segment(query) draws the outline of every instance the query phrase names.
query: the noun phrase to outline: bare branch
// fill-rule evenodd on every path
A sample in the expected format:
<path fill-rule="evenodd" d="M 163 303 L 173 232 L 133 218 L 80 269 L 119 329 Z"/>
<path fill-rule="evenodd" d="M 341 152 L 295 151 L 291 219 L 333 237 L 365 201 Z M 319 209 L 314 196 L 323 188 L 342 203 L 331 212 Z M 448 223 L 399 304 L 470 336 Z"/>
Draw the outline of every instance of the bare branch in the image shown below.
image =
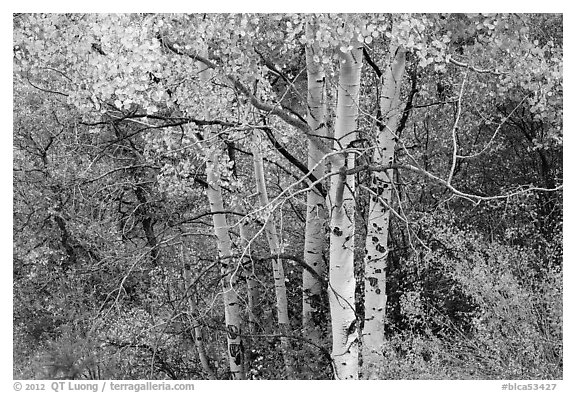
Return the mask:
<path fill-rule="evenodd" d="M 450 56 L 449 61 L 450 63 L 473 71 L 477 73 L 486 74 L 491 74 L 499 76 L 500 75 L 504 75 L 507 73 L 491 70 L 485 69 L 481 69 L 469 64 L 464 63 L 456 60 Z"/>
<path fill-rule="evenodd" d="M 372 171 L 386 171 L 392 169 L 405 169 L 423 176 L 436 183 L 443 186 L 457 196 L 464 198 L 476 204 L 485 201 L 502 199 L 506 199 L 518 195 L 531 192 L 555 192 L 563 189 L 563 185 L 553 188 L 533 187 L 529 186 L 525 187 L 521 187 L 516 191 L 498 195 L 490 196 L 483 196 L 474 194 L 466 193 L 457 189 L 445 180 L 421 168 L 408 164 L 397 163 L 392 165 L 362 165 L 346 171 L 347 176 L 356 173 L 367 170 Z M 340 174 L 338 173 L 332 173 L 331 176 Z"/>
<path fill-rule="evenodd" d="M 465 84 L 467 76 L 467 73 L 465 73 L 463 79 L 457 102 L 457 111 L 456 118 L 453 125 L 452 130 L 453 151 L 451 168 L 448 177 L 447 183 L 450 184 L 452 180 L 454 173 L 456 165 L 457 157 L 458 146 L 457 139 L 457 135 L 458 123 L 460 119 L 462 106 L 462 98 Z"/>
<path fill-rule="evenodd" d="M 492 136 L 488 142 L 483 149 L 476 153 L 465 156 L 459 155 L 457 155 L 458 158 L 467 159 L 476 157 L 480 155 L 486 151 L 493 141 L 501 128 L 514 113 L 528 97 L 529 96 L 525 96 L 516 106 L 500 123 L 494 132 Z"/>

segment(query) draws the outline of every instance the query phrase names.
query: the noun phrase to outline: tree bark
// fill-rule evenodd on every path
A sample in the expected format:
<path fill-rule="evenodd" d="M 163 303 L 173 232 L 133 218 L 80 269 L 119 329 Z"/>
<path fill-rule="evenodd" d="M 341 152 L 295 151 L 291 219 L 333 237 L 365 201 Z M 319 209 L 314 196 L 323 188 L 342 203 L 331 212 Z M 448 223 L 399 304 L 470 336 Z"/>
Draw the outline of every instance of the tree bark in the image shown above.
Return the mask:
<path fill-rule="evenodd" d="M 199 315 L 196 302 L 193 296 L 191 285 L 192 280 L 191 277 L 190 264 L 186 263 L 184 267 L 183 275 L 184 281 L 185 294 L 188 300 L 188 306 L 190 318 L 192 324 L 194 341 L 203 370 L 210 379 L 216 379 L 216 376 L 210 364 L 204 345 L 204 336 L 199 319 Z"/>
<path fill-rule="evenodd" d="M 285 278 L 282 259 L 278 258 L 272 258 L 272 264 L 276 301 L 277 314 L 279 329 L 282 336 L 280 339 L 281 343 L 281 349 L 284 361 L 286 376 L 289 378 L 293 376 L 293 369 L 292 362 L 290 358 L 290 345 L 287 336 L 289 332 L 289 322 L 286 291 Z M 266 210 L 269 205 L 268 196 L 265 181 L 262 153 L 260 149 L 263 141 L 260 129 L 253 129 L 253 152 L 254 168 L 257 190 L 261 207 Z M 265 222 L 265 231 L 269 246 L 271 255 L 277 255 L 281 253 L 279 238 L 276 230 L 271 211 Z"/>
<path fill-rule="evenodd" d="M 345 170 L 354 168 L 355 162 L 354 154 L 347 149 L 356 138 L 360 83 L 362 60 L 362 48 L 357 42 L 351 52 L 341 53 L 341 58 L 335 128 L 335 137 L 334 149 L 342 152 L 335 156 L 333 163 L 342 175 L 332 177 L 329 201 L 331 218 L 330 249 L 329 297 L 332 329 L 332 355 L 336 379 L 358 379 L 358 337 L 355 306 L 354 245 L 355 220 L 354 175 L 346 175 Z"/>
<path fill-rule="evenodd" d="M 255 274 L 255 266 L 251 254 L 249 242 L 249 229 L 246 223 L 242 219 L 238 222 L 240 238 L 240 247 L 239 252 L 244 255 L 241 262 L 243 267 L 243 271 L 246 279 L 247 289 L 247 296 L 248 308 L 247 312 L 248 316 L 248 330 L 250 335 L 256 335 L 256 328 L 258 324 L 256 306 L 258 295 L 258 291 L 257 282 Z M 241 208 L 237 208 L 235 212 L 242 214 L 243 212 Z"/>
<path fill-rule="evenodd" d="M 388 234 L 393 184 L 393 169 L 389 170 L 373 172 L 371 180 L 371 189 L 376 193 L 370 197 L 369 212 L 365 248 L 364 271 L 365 289 L 364 293 L 365 311 L 362 341 L 363 377 L 367 379 L 377 378 L 378 365 L 383 363 L 382 347 L 384 343 L 384 332 L 386 301 L 386 263 L 389 250 L 388 243 Z M 386 69 L 382 76 L 380 107 L 381 116 L 376 148 L 374 152 L 373 160 L 376 165 L 392 165 L 394 161 L 394 153 L 396 142 L 396 130 L 400 113 L 399 102 L 401 83 L 405 67 L 405 52 L 403 48 L 391 45 Z"/>
<path fill-rule="evenodd" d="M 134 190 L 136 196 L 139 203 L 136 212 L 141 221 L 143 230 L 145 235 L 148 247 L 150 247 L 150 254 L 153 265 L 157 265 L 159 252 L 158 247 L 158 242 L 155 233 L 152 218 L 149 213 L 149 209 L 144 187 L 140 184 L 137 184 Z"/>
<path fill-rule="evenodd" d="M 312 275 L 309 271 L 303 269 L 303 310 L 302 314 L 303 336 L 310 340 L 317 341 L 322 337 L 322 329 L 320 317 L 322 283 L 315 277 L 323 275 L 326 267 L 323 258 L 323 253 L 325 245 L 325 238 L 324 223 L 327 217 L 324 198 L 315 187 L 307 191 L 307 204 L 304 249 L 304 262 L 316 272 L 317 276 Z M 314 55 L 319 52 L 317 44 L 306 46 L 306 53 L 308 88 L 307 104 L 308 108 L 307 122 L 313 135 L 326 136 L 326 110 L 325 73 L 320 63 L 314 61 Z M 323 154 L 314 143 L 308 140 L 308 167 L 316 179 L 321 178 L 324 173 Z M 305 33 L 309 39 L 313 37 L 312 28 L 307 24 Z"/>
<path fill-rule="evenodd" d="M 222 279 L 225 320 L 227 335 L 227 355 L 232 379 L 246 379 L 243 368 L 244 360 L 244 348 L 241 337 L 241 323 L 240 306 L 237 292 L 234 288 L 236 282 L 235 267 L 232 250 L 232 246 L 226 214 L 212 214 L 213 223 L 219 257 Z M 215 150 L 216 155 L 206 151 L 207 160 L 206 165 L 207 182 L 208 186 L 206 190 L 211 212 L 224 212 L 224 206 L 220 182 L 220 175 L 218 171 L 218 159 L 223 150 Z M 210 70 L 201 62 L 200 69 L 200 81 L 205 84 L 210 80 Z M 204 140 L 213 140 L 212 130 L 208 125 L 204 131 Z M 206 116 L 210 115 L 206 109 Z"/>

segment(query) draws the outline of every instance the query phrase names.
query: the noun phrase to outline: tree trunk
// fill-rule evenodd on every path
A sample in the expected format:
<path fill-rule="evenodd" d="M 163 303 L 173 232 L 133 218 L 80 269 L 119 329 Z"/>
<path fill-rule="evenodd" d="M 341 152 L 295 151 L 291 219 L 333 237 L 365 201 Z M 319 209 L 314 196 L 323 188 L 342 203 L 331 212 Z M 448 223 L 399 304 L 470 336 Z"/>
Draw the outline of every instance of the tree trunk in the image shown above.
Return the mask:
<path fill-rule="evenodd" d="M 251 253 L 249 242 L 249 230 L 246 224 L 242 219 L 238 222 L 240 238 L 240 246 L 239 253 L 244 255 L 241 262 L 243 267 L 243 271 L 246 279 L 248 308 L 247 312 L 248 318 L 248 330 L 251 335 L 255 335 L 258 322 L 256 308 L 256 304 L 258 297 L 258 290 L 255 272 L 254 260 L 250 256 Z M 236 213 L 243 214 L 242 208 L 237 208 Z"/>
<path fill-rule="evenodd" d="M 393 169 L 383 172 L 373 172 L 371 182 L 371 188 L 374 192 L 370 197 L 370 203 L 366 238 L 364 268 L 365 290 L 364 294 L 365 310 L 364 324 L 362 334 L 362 351 L 364 378 L 370 379 L 378 378 L 377 371 L 383 360 L 382 349 L 384 342 L 384 331 L 386 300 L 386 263 L 389 249 L 388 244 L 388 234 L 392 193 Z M 405 52 L 401 47 L 391 46 L 386 70 L 382 76 L 382 82 L 380 102 L 381 121 L 377 138 L 377 143 L 373 158 L 375 165 L 386 165 L 393 164 L 396 141 L 396 132 L 397 124 L 400 113 L 399 102 L 401 83 L 405 67 Z"/>
<path fill-rule="evenodd" d="M 231 375 L 233 379 L 245 379 L 243 367 L 244 360 L 244 348 L 241 337 L 241 324 L 240 305 L 237 292 L 234 287 L 236 281 L 235 264 L 233 259 L 232 246 L 227 220 L 225 214 L 212 214 L 213 222 L 219 256 L 222 279 L 225 320 L 227 335 L 227 353 Z M 224 211 L 224 207 L 220 183 L 220 176 L 217 169 L 219 156 L 217 148 L 214 152 L 206 152 L 207 161 L 206 166 L 207 182 L 208 186 L 206 191 L 210 207 L 212 213 Z M 200 68 L 200 78 L 203 83 L 209 82 L 210 70 L 201 63 Z M 204 140 L 213 141 L 211 127 L 206 127 L 204 133 Z M 205 116 L 209 116 L 208 109 Z"/>
<path fill-rule="evenodd" d="M 357 44 L 350 52 L 340 53 L 342 58 L 340 68 L 337 108 L 336 113 L 334 150 L 343 151 L 334 158 L 332 170 L 341 170 L 341 175 L 332 177 L 329 199 L 331 215 L 329 293 L 333 341 L 332 354 L 336 379 L 358 379 L 358 337 L 355 306 L 354 245 L 355 218 L 354 175 L 345 175 L 344 170 L 354 168 L 355 162 L 354 154 L 347 149 L 356 138 L 356 134 L 362 59 L 362 48 Z"/>
<path fill-rule="evenodd" d="M 272 264 L 276 301 L 277 314 L 279 329 L 282 336 L 280 339 L 281 343 L 281 349 L 284 360 L 286 376 L 289 378 L 293 376 L 293 369 L 290 357 L 290 345 L 287 337 L 285 337 L 289 331 L 289 322 L 285 281 L 285 277 L 283 267 L 283 261 L 279 258 L 272 258 Z M 263 141 L 260 129 L 253 129 L 253 147 L 254 167 L 257 190 L 261 207 L 265 209 L 268 207 L 269 203 L 265 181 L 262 153 L 260 149 Z M 273 221 L 272 212 L 266 219 L 265 226 L 265 231 L 269 246 L 271 255 L 279 255 L 281 252 L 279 240 L 275 225 Z"/>
<path fill-rule="evenodd" d="M 236 280 L 234 273 L 235 269 L 234 261 L 232 258 L 232 248 L 226 216 L 223 214 L 212 214 L 216 237 L 219 255 L 223 289 L 223 295 L 225 311 L 225 320 L 227 332 L 228 358 L 231 372 L 233 379 L 244 379 L 243 365 L 244 349 L 240 335 L 241 331 L 240 305 L 237 293 L 234 287 Z M 211 211 L 216 212 L 224 210 L 221 191 L 219 184 L 219 177 L 215 172 L 214 168 L 207 169 L 208 186 L 207 193 Z M 215 164 L 208 161 L 207 166 L 212 166 Z"/>
<path fill-rule="evenodd" d="M 307 193 L 307 204 L 304 249 L 304 262 L 309 266 L 320 276 L 324 275 L 325 267 L 323 256 L 325 242 L 324 223 L 326 219 L 325 199 L 316 188 L 312 187 Z M 326 110 L 325 77 L 324 71 L 320 63 L 314 61 L 314 54 L 318 52 L 317 43 L 313 47 L 307 44 L 306 53 L 308 88 L 307 102 L 308 108 L 307 122 L 313 134 L 320 136 L 326 136 Z M 303 269 L 303 312 L 302 316 L 303 334 L 308 340 L 318 341 L 322 336 L 322 330 L 320 316 L 322 284 L 311 273 Z M 308 168 L 318 180 L 324 175 L 323 155 L 313 143 L 308 141 Z M 313 38 L 311 27 L 306 25 L 306 37 Z"/>
<path fill-rule="evenodd" d="M 258 295 L 257 279 L 256 278 L 254 261 L 251 256 L 250 243 L 250 236 L 249 227 L 242 218 L 238 223 L 240 238 L 238 252 L 243 255 L 241 259 L 242 269 L 242 273 L 246 280 L 247 290 L 246 294 L 247 298 L 247 303 L 248 329 L 249 337 L 245 342 L 246 344 L 245 349 L 247 354 L 244 367 L 247 372 L 251 372 L 253 356 L 258 339 L 254 336 L 257 334 L 257 327 L 259 322 L 257 316 L 259 314 L 256 309 L 259 296 Z M 240 214 L 244 213 L 241 207 L 237 206 L 235 211 Z"/>
<path fill-rule="evenodd" d="M 184 267 L 184 271 L 183 273 L 185 294 L 188 300 L 188 306 L 190 318 L 192 324 L 194 341 L 203 370 L 210 379 L 216 379 L 216 376 L 209 362 L 204 345 L 204 336 L 199 319 L 199 315 L 196 302 L 193 296 L 191 285 L 192 279 L 191 280 L 190 264 L 186 263 Z"/>
<path fill-rule="evenodd" d="M 158 262 L 159 249 L 158 248 L 158 242 L 155 233 L 151 215 L 149 213 L 148 201 L 145 195 L 145 189 L 141 184 L 137 184 L 134 190 L 136 196 L 139 204 L 136 210 L 136 215 L 141 219 L 142 226 L 147 242 L 147 246 L 150 247 L 150 254 L 153 265 L 156 266 Z"/>

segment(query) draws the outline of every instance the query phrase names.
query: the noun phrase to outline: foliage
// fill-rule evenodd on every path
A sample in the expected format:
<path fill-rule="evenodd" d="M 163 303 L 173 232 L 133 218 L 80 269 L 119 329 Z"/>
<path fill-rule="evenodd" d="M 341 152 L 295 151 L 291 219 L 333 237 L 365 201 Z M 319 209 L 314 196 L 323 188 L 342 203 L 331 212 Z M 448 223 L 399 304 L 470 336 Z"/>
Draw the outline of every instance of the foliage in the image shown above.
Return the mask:
<path fill-rule="evenodd" d="M 470 378 L 543 379 L 562 378 L 562 263 L 563 43 L 561 15 L 505 14 L 300 15 L 218 14 L 207 15 L 121 14 L 14 14 L 13 180 L 14 248 L 14 378 L 207 379 L 195 345 L 190 299 L 195 302 L 210 364 L 217 378 L 229 379 L 220 264 L 208 198 L 207 165 L 213 165 L 220 179 L 234 250 L 236 289 L 241 301 L 247 377 L 254 379 L 284 379 L 274 296 L 274 282 L 263 225 L 273 219 L 280 235 L 291 324 L 288 333 L 298 379 L 332 378 L 327 283 L 319 300 L 322 338 L 310 343 L 302 334 L 302 264 L 307 191 L 313 188 L 325 191 L 339 168 L 330 168 L 339 63 L 357 42 L 363 45 L 363 67 L 359 102 L 358 139 L 345 148 L 357 156 L 355 277 L 362 278 L 371 174 L 381 163 L 371 162 L 381 120 L 378 99 L 389 46 L 396 43 L 407 50 L 406 75 L 402 82 L 402 114 L 396 136 L 394 198 L 387 272 L 387 327 L 381 364 L 370 364 L 383 379 L 466 379 Z M 325 150 L 326 174 L 321 180 L 308 177 L 307 159 L 306 44 L 317 48 L 313 61 L 325 69 L 328 138 L 315 138 L 318 147 Z M 252 132 L 260 129 L 270 206 L 259 207 L 253 173 Z M 363 280 L 356 280 L 357 323 L 363 320 Z M 259 295 L 252 310 L 248 306 L 248 286 L 254 284 Z M 251 232 L 247 248 L 240 239 L 240 222 Z M 187 290 L 182 272 L 186 264 L 191 266 L 191 286 Z M 207 81 L 200 77 L 200 63 L 212 70 Z M 306 24 L 314 27 L 312 38 L 305 36 Z M 258 322 L 249 329 L 250 312 Z"/>

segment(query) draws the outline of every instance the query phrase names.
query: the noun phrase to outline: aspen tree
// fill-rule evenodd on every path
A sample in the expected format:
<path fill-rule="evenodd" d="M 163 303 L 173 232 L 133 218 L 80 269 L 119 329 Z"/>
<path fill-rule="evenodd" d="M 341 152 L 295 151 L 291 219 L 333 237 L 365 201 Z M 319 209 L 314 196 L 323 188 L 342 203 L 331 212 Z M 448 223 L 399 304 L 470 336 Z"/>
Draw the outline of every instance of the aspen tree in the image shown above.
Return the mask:
<path fill-rule="evenodd" d="M 204 343 L 204 336 L 199 318 L 199 313 L 197 305 L 192 292 L 191 284 L 192 282 L 190 264 L 186 263 L 183 272 L 185 294 L 188 300 L 188 307 L 193 330 L 194 332 L 194 341 L 203 370 L 210 379 L 216 379 L 216 376 L 210 364 Z"/>
<path fill-rule="evenodd" d="M 238 224 L 240 239 L 240 253 L 244 255 L 242 259 L 242 264 L 246 280 L 247 287 L 248 319 L 248 330 L 251 336 L 252 335 L 256 334 L 256 327 L 258 322 L 256 316 L 256 303 L 258 300 L 258 289 L 255 274 L 255 268 L 253 259 L 250 257 L 249 234 L 249 228 L 247 224 L 244 220 L 239 220 Z M 237 208 L 236 212 L 241 215 L 244 214 L 242 208 Z"/>
<path fill-rule="evenodd" d="M 323 252 L 325 244 L 324 225 L 326 218 L 325 199 L 315 187 L 307 191 L 307 205 L 304 250 L 304 262 L 314 270 L 321 277 L 325 270 L 325 263 L 323 259 Z M 318 44 L 306 45 L 306 56 L 308 89 L 307 103 L 308 111 L 306 119 L 313 135 L 326 136 L 326 105 L 325 76 L 324 70 L 317 57 L 319 50 Z M 319 311 L 322 286 L 316 277 L 304 268 L 303 273 L 303 333 L 306 338 L 317 341 L 321 336 L 321 328 L 317 319 Z M 322 177 L 324 172 L 323 154 L 313 142 L 309 140 L 308 145 L 308 167 L 317 179 Z M 307 23 L 306 28 L 306 35 L 309 39 L 313 37 L 312 27 Z"/>
<path fill-rule="evenodd" d="M 284 360 L 285 370 L 287 377 L 291 377 L 293 373 L 292 363 L 290 359 L 290 347 L 287 335 L 289 331 L 290 321 L 289 322 L 285 277 L 282 260 L 278 256 L 281 252 L 279 237 L 270 212 L 270 216 L 265 218 L 265 232 L 269 246 L 270 252 L 274 257 L 272 259 L 272 265 L 276 302 L 277 315 L 280 334 L 281 349 Z M 269 206 L 269 202 L 265 180 L 262 154 L 261 150 L 262 142 L 262 137 L 260 129 L 253 129 L 253 151 L 254 170 L 257 190 L 261 207 L 266 212 Z"/>
<path fill-rule="evenodd" d="M 358 336 L 355 306 L 354 245 L 355 224 L 354 175 L 346 175 L 346 169 L 354 168 L 355 158 L 351 148 L 356 137 L 362 57 L 362 48 L 357 42 L 352 49 L 344 53 L 340 51 L 340 70 L 336 113 L 334 150 L 342 152 L 335 156 L 332 170 L 339 170 L 342 174 L 332 177 L 329 201 L 331 219 L 330 224 L 330 249 L 329 296 L 332 331 L 332 355 L 336 379 L 358 379 Z"/>
<path fill-rule="evenodd" d="M 231 374 L 233 379 L 244 379 L 243 361 L 244 357 L 244 348 L 241 337 L 241 325 L 240 306 L 237 292 L 234 287 L 236 279 L 231 240 L 226 215 L 220 212 L 225 211 L 220 183 L 220 177 L 218 169 L 218 150 L 214 150 L 216 154 L 206 153 L 207 160 L 206 165 L 207 182 L 208 186 L 206 191 L 211 211 L 213 222 L 221 268 L 226 329 L 227 333 L 227 355 Z M 200 63 L 200 79 L 205 89 L 210 78 L 211 69 Z M 212 131 L 210 127 L 204 127 L 204 140 L 212 140 Z"/>
<path fill-rule="evenodd" d="M 364 374 L 364 378 L 377 378 L 375 365 L 382 361 L 382 354 L 381 349 L 384 342 L 384 331 L 386 300 L 386 263 L 389 250 L 388 243 L 388 233 L 392 195 L 393 169 L 382 172 L 373 172 L 371 180 L 371 188 L 374 192 L 370 199 L 369 212 L 365 247 L 364 270 L 365 290 L 364 294 L 365 314 L 362 335 L 362 353 Z M 377 137 L 377 145 L 374 151 L 373 160 L 377 165 L 393 165 L 396 140 L 395 133 L 400 112 L 399 101 L 402 79 L 405 67 L 405 50 L 400 46 L 390 44 L 386 69 L 381 78 L 380 112 L 382 116 Z"/>

